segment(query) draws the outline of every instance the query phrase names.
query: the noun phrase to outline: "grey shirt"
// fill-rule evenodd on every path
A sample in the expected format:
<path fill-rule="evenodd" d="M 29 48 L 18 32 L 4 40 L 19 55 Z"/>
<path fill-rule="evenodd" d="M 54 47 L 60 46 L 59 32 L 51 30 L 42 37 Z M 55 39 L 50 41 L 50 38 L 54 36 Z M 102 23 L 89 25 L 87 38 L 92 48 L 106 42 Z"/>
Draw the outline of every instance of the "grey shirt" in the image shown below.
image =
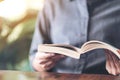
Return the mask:
<path fill-rule="evenodd" d="M 69 44 L 77 47 L 81 47 L 81 45 L 87 41 L 92 40 L 98 40 L 106 42 L 118 48 L 120 48 L 120 36 L 119 38 L 120 30 L 120 0 L 45 0 L 45 4 L 43 10 L 39 13 L 38 18 L 36 24 L 35 30 L 31 46 L 30 53 L 30 61 L 31 63 L 33 59 L 37 50 L 37 48 L 39 44 L 48 43 L 56 43 Z M 105 68 L 105 57 L 104 50 L 102 49 L 97 49 L 99 50 L 94 50 L 82 55 L 80 59 L 75 59 L 68 57 L 65 58 L 58 62 L 56 65 L 51 71 L 55 72 L 64 73 L 73 73 L 77 74 L 82 73 L 90 73 L 103 74 L 107 74 L 107 72 Z"/>

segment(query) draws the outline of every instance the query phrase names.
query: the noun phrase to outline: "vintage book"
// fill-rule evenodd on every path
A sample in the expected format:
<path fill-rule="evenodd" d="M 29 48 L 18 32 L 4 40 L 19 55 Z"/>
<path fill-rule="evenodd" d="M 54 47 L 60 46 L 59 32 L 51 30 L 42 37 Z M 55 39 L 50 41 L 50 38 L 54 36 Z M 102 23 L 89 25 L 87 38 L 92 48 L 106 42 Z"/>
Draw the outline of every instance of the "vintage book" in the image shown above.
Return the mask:
<path fill-rule="evenodd" d="M 77 59 L 79 59 L 81 54 L 82 54 L 95 49 L 106 49 L 112 51 L 114 55 L 115 54 L 120 60 L 120 53 L 117 51 L 120 50 L 115 47 L 107 43 L 100 41 L 94 40 L 90 40 L 92 41 L 89 41 L 85 43 L 80 47 L 82 48 L 75 47 L 71 45 L 63 44 L 40 44 L 38 47 L 38 51 L 41 52 L 49 52 L 56 53 L 64 55 Z"/>

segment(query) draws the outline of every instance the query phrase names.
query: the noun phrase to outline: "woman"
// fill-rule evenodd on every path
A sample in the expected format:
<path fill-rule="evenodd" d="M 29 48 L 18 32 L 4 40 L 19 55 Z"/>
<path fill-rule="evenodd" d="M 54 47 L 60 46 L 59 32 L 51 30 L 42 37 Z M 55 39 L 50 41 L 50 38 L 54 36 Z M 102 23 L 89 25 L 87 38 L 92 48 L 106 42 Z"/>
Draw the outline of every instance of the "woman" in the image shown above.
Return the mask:
<path fill-rule="evenodd" d="M 87 41 L 92 40 L 98 40 L 106 42 L 117 47 L 118 48 L 120 48 L 120 36 L 119 38 L 120 30 L 120 4 L 120 0 L 45 0 L 45 4 L 43 9 L 38 16 L 38 17 L 33 38 L 30 51 L 30 61 L 32 66 L 34 70 L 39 71 L 49 71 L 61 73 L 73 73 L 77 74 L 84 73 L 107 74 L 111 74 L 116 75 L 120 73 L 120 60 L 114 55 L 110 53 L 112 52 L 107 51 L 107 52 L 101 49 L 88 52 L 88 53 L 82 55 L 80 59 L 78 60 L 68 57 L 61 55 L 57 55 L 53 53 L 43 53 L 37 52 L 37 48 L 39 44 L 49 43 L 53 44 L 57 43 L 68 44 L 78 47 L 81 47 L 82 44 Z"/>

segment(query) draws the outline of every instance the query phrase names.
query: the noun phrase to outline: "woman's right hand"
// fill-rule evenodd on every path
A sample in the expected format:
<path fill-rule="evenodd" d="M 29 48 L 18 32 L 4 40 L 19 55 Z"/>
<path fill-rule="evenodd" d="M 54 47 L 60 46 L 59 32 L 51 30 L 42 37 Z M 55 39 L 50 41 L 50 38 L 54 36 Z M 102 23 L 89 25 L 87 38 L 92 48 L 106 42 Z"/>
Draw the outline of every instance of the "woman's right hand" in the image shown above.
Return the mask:
<path fill-rule="evenodd" d="M 37 52 L 34 59 L 32 64 L 34 69 L 37 71 L 47 71 L 54 67 L 56 63 L 56 62 L 65 57 L 66 56 L 54 53 L 47 53 Z"/>

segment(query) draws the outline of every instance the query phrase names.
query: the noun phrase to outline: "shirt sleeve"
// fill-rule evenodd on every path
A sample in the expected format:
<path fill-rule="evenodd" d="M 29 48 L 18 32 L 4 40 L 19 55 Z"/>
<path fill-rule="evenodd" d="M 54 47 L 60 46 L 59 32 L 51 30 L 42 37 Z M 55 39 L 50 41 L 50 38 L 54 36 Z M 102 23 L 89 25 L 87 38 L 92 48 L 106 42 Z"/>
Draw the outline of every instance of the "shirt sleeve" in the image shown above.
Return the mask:
<path fill-rule="evenodd" d="M 30 49 L 29 56 L 29 60 L 31 68 L 33 69 L 32 66 L 32 62 L 34 58 L 37 51 L 38 45 L 41 44 L 47 43 L 51 43 L 50 34 L 50 24 L 48 15 L 49 13 L 46 5 L 48 4 L 47 0 L 44 5 L 44 8 L 38 13 L 38 17 L 37 18 L 34 32 L 31 44 Z"/>

